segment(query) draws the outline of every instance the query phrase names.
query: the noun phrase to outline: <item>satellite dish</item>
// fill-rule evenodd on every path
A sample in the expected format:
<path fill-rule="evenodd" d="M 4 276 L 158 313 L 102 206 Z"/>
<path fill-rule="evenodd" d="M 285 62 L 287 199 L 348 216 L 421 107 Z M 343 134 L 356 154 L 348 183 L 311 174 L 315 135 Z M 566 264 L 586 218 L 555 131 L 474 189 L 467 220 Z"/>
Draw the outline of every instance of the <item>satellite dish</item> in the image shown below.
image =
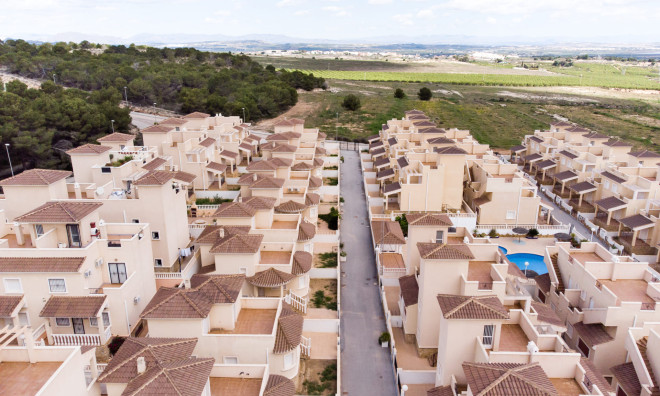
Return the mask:
<path fill-rule="evenodd" d="M 96 195 L 101 196 L 104 194 L 104 188 L 102 187 L 98 187 L 95 191 Z"/>

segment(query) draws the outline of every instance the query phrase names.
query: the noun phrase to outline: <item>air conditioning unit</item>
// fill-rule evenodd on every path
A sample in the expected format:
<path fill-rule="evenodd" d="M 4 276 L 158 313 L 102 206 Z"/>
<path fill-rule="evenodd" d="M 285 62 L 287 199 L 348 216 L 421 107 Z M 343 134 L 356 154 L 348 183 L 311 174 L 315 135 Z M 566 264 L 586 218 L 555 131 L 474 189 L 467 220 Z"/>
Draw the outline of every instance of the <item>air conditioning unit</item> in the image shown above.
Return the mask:
<path fill-rule="evenodd" d="M 84 272 L 84 277 L 87 278 L 91 276 L 92 272 L 91 270 L 88 270 Z"/>
<path fill-rule="evenodd" d="M 95 266 L 98 268 L 102 266 L 103 264 L 103 258 L 97 258 L 95 262 Z"/>
<path fill-rule="evenodd" d="M 140 302 L 141 298 L 140 296 L 136 296 L 135 298 L 134 296 L 134 304 L 138 304 Z"/>

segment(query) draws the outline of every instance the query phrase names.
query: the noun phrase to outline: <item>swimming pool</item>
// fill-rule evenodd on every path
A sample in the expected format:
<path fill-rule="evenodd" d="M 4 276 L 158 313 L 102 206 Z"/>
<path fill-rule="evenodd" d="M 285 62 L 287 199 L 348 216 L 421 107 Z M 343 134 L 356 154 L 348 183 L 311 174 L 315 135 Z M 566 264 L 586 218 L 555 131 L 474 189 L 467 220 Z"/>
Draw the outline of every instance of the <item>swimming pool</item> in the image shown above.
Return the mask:
<path fill-rule="evenodd" d="M 508 249 L 502 246 L 498 246 L 501 252 L 506 255 L 508 251 Z"/>
<path fill-rule="evenodd" d="M 520 270 L 525 271 L 525 262 L 529 263 L 527 269 L 533 271 L 538 275 L 544 274 L 548 272 L 543 256 L 534 254 L 526 253 L 517 253 L 513 254 L 507 254 L 506 256 L 509 260 L 517 265 Z"/>

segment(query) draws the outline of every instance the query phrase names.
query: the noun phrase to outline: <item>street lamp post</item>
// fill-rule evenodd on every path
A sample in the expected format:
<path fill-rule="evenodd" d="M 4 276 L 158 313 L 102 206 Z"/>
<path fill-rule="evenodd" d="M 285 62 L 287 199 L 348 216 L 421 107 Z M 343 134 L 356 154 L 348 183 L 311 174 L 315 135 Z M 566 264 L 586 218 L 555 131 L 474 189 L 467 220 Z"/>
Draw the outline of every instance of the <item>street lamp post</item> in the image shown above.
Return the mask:
<path fill-rule="evenodd" d="M 338 111 L 336 114 L 336 127 L 335 140 L 337 143 L 338 133 Z"/>
<path fill-rule="evenodd" d="M 153 103 L 154 113 L 154 125 L 157 121 L 156 110 L 156 107 L 157 103 L 155 102 Z"/>
<path fill-rule="evenodd" d="M 527 277 L 527 269 L 529 265 L 529 262 L 526 262 L 524 263 L 525 267 L 525 277 Z"/>
<path fill-rule="evenodd" d="M 12 177 L 14 176 L 14 173 L 12 164 L 8 148 L 9 148 L 10 144 L 9 143 L 5 143 L 5 146 L 9 163 Z"/>
<path fill-rule="evenodd" d="M 53 73 L 53 81 L 55 85 L 56 83 L 56 75 L 57 74 Z"/>
<path fill-rule="evenodd" d="M 125 85 L 124 88 L 125 98 L 126 106 L 128 107 L 127 91 L 127 87 Z"/>
<path fill-rule="evenodd" d="M 114 124 L 115 120 L 111 120 L 112 133 L 116 132 L 115 131 L 114 128 Z"/>
<path fill-rule="evenodd" d="M 246 122 L 245 109 L 246 108 L 242 107 L 243 116 L 243 120 L 244 124 Z"/>

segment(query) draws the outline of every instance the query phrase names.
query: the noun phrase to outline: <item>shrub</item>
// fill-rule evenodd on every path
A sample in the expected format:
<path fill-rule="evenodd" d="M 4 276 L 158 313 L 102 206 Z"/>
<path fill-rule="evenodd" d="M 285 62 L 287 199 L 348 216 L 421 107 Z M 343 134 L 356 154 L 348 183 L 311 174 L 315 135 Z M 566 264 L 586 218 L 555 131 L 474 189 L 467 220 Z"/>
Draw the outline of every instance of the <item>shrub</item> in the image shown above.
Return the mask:
<path fill-rule="evenodd" d="M 334 207 L 331 207 L 330 211 L 328 214 L 324 214 L 317 216 L 321 219 L 324 220 L 328 224 L 328 228 L 332 230 L 337 230 L 338 228 L 338 220 L 340 217 L 338 210 Z"/>
<path fill-rule="evenodd" d="M 538 236 L 540 234 L 538 230 L 535 228 L 533 228 L 528 231 L 527 236 L 534 238 Z"/>
<path fill-rule="evenodd" d="M 406 214 L 405 213 L 400 216 L 397 216 L 395 219 L 399 224 L 403 232 L 404 236 L 406 236 L 407 238 L 408 232 L 408 222 L 406 216 Z"/>
<path fill-rule="evenodd" d="M 419 91 L 418 94 L 418 98 L 423 101 L 429 101 L 432 97 L 433 95 L 430 89 L 426 87 L 422 87 Z"/>
<path fill-rule="evenodd" d="M 109 352 L 111 356 L 114 356 L 125 341 L 126 339 L 125 337 L 117 336 L 115 336 L 110 342 L 108 345 Z"/>
<path fill-rule="evenodd" d="M 336 268 L 338 263 L 337 260 L 337 254 L 333 252 L 327 252 L 325 253 L 320 253 L 319 256 L 322 268 Z"/>
<path fill-rule="evenodd" d="M 337 186 L 338 184 L 338 178 L 333 177 L 329 177 L 328 179 L 327 177 L 327 182 L 329 186 Z"/>
<path fill-rule="evenodd" d="M 391 338 L 389 332 L 383 332 L 379 337 L 378 342 L 379 340 L 379 343 L 389 342 Z"/>
<path fill-rule="evenodd" d="M 355 111 L 359 109 L 361 107 L 361 103 L 359 98 L 356 95 L 352 94 L 348 94 L 344 99 L 342 103 L 342 107 L 343 107 L 347 110 L 351 111 Z"/>
<path fill-rule="evenodd" d="M 404 99 L 406 96 L 405 92 L 400 88 L 397 88 L 394 93 L 394 97 L 398 99 Z"/>
<path fill-rule="evenodd" d="M 495 238 L 499 236 L 496 230 L 497 229 L 491 229 L 488 235 L 490 236 L 488 237 Z"/>

